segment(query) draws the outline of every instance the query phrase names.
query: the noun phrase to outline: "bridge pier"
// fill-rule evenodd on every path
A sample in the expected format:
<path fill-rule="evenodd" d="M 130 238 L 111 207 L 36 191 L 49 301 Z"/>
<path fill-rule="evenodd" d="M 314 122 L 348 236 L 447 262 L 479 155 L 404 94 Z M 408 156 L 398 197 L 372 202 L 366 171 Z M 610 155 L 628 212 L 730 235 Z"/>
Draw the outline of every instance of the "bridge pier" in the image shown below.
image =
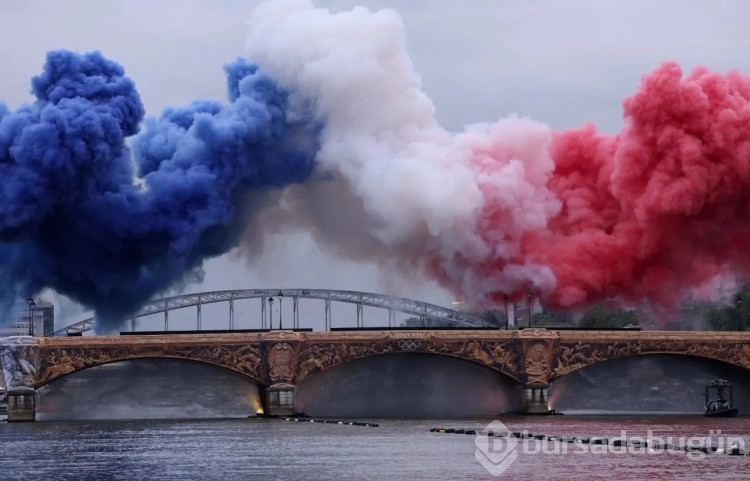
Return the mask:
<path fill-rule="evenodd" d="M 36 391 L 29 387 L 22 386 L 11 388 L 7 393 L 7 422 L 31 422 L 35 421 L 36 398 Z"/>
<path fill-rule="evenodd" d="M 549 414 L 550 410 L 548 405 L 549 399 L 549 385 L 538 383 L 524 385 L 524 414 Z"/>
<path fill-rule="evenodd" d="M 290 416 L 297 414 L 294 405 L 294 400 L 295 386 L 290 384 L 282 383 L 278 383 L 264 389 L 262 398 L 264 415 L 273 417 L 280 416 Z"/>

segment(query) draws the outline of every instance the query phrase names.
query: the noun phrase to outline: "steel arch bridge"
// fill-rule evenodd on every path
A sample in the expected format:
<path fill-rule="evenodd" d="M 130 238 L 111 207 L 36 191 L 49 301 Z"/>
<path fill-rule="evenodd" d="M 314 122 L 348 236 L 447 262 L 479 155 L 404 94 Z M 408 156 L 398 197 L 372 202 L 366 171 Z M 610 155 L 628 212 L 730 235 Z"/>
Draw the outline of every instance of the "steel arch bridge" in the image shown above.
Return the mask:
<path fill-rule="evenodd" d="M 130 318 L 132 331 L 135 331 L 135 322 L 138 318 L 160 313 L 164 313 L 164 330 L 169 331 L 169 311 L 183 308 L 196 307 L 196 328 L 201 331 L 201 309 L 202 305 L 224 302 L 229 302 L 229 328 L 234 330 L 234 300 L 258 299 L 261 316 L 261 326 L 264 330 L 268 321 L 268 328 L 272 327 L 267 315 L 266 307 L 267 301 L 270 313 L 274 300 L 292 299 L 292 322 L 294 330 L 299 328 L 299 298 L 323 300 L 325 305 L 325 329 L 331 330 L 331 302 L 356 304 L 357 327 L 363 327 L 364 322 L 363 313 L 363 306 L 374 307 L 389 310 L 389 327 L 394 327 L 396 312 L 408 314 L 421 318 L 448 322 L 457 327 L 497 328 L 480 317 L 463 312 L 411 299 L 364 292 L 321 289 L 246 289 L 242 290 L 228 290 L 187 294 L 153 300 L 144 306 L 140 311 Z M 96 318 L 92 317 L 59 329 L 49 334 L 53 336 L 73 334 L 79 334 L 93 329 Z"/>

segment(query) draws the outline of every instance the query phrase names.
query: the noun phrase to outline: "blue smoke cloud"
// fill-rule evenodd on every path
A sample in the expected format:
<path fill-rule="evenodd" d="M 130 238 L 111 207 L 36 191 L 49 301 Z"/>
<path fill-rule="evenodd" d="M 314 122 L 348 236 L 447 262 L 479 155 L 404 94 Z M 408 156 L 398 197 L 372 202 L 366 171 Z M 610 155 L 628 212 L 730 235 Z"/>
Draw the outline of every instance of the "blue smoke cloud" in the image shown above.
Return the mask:
<path fill-rule="evenodd" d="M 186 107 L 167 109 L 160 118 L 143 121 L 144 111 L 139 94 L 121 66 L 96 52 L 83 54 L 57 50 L 48 54 L 43 72 L 31 81 L 36 101 L 11 112 L 0 103 L 0 281 L 5 288 L 0 292 L 0 309 L 20 297 L 50 287 L 96 310 L 99 328 L 112 329 L 155 295 L 169 288 L 200 267 L 204 259 L 220 255 L 237 245 L 255 207 L 246 203 L 247 192 L 256 193 L 304 181 L 312 174 L 317 146 L 315 125 L 305 119 L 287 119 L 287 94 L 255 66 L 239 59 L 226 67 L 229 104 L 197 100 Z"/>

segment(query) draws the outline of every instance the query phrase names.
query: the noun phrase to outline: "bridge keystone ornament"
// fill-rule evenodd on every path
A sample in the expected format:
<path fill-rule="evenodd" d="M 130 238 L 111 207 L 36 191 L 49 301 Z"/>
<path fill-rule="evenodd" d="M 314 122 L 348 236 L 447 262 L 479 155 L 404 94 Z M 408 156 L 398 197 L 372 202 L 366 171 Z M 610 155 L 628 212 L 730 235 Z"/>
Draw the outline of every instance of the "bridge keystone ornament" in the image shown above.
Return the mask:
<path fill-rule="evenodd" d="M 519 337 L 522 341 L 525 382 L 528 384 L 536 384 L 547 385 L 551 380 L 552 375 L 553 355 L 554 350 L 559 341 L 559 335 L 554 331 L 536 328 L 534 329 L 524 329 L 519 333 Z"/>
<path fill-rule="evenodd" d="M 272 345 L 268 353 L 269 378 L 274 382 L 289 382 L 293 379 L 296 366 L 296 355 L 295 350 L 290 343 L 284 342 L 279 342 Z"/>

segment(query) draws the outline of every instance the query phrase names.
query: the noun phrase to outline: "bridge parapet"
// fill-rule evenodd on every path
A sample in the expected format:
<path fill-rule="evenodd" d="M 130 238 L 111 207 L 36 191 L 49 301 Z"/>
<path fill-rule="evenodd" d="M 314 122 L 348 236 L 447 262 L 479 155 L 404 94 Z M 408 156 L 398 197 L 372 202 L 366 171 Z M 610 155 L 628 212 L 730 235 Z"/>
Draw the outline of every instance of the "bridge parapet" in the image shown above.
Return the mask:
<path fill-rule="evenodd" d="M 620 330 L 549 330 L 549 332 L 556 332 L 562 340 L 581 340 L 592 341 L 596 340 L 609 341 L 657 340 L 671 340 L 697 342 L 704 341 L 725 341 L 732 342 L 741 341 L 746 342 L 750 341 L 750 332 L 693 331 L 650 331 L 636 330 L 632 331 Z"/>

